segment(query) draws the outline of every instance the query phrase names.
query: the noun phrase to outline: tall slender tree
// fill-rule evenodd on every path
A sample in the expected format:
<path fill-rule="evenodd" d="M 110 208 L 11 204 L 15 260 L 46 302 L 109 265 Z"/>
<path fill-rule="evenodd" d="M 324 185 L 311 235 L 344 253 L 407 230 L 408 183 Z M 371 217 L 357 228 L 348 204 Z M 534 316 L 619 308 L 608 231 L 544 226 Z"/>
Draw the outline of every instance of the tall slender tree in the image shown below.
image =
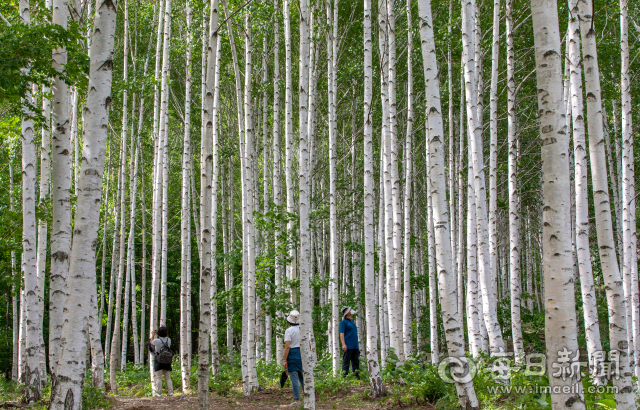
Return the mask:
<path fill-rule="evenodd" d="M 543 220 L 542 239 L 544 283 L 545 335 L 548 369 L 552 372 L 552 363 L 558 363 L 559 355 L 568 350 L 573 358 L 578 351 L 576 316 L 572 274 L 573 276 L 571 246 L 568 145 L 567 129 L 563 104 L 562 71 L 559 26 L 557 7 L 555 0 L 531 0 L 531 7 L 535 46 L 536 71 L 541 139 L 543 202 L 542 216 Z M 569 405 L 577 409 L 585 409 L 582 385 L 574 373 L 568 377 L 549 377 L 551 388 L 557 390 L 551 395 L 552 407 L 563 408 Z"/>
<path fill-rule="evenodd" d="M 444 173 L 443 136 L 442 114 L 440 102 L 439 86 L 431 8 L 430 0 L 419 0 L 418 4 L 425 85 L 426 109 L 428 125 L 428 139 L 430 160 L 430 167 L 427 171 L 432 179 L 432 187 L 430 194 L 433 200 L 437 270 L 440 301 L 443 317 L 448 353 L 450 357 L 464 357 L 464 337 L 461 318 L 457 308 L 457 300 L 453 291 L 456 285 L 456 277 L 453 271 L 450 241 L 450 231 L 448 223 L 446 191 Z M 479 404 L 477 399 L 473 382 L 470 378 L 461 378 L 456 381 L 456 389 L 461 407 L 469 409 L 479 409 Z M 457 367 L 462 367 L 462 375 L 468 374 L 468 368 L 464 361 L 460 360 Z"/>

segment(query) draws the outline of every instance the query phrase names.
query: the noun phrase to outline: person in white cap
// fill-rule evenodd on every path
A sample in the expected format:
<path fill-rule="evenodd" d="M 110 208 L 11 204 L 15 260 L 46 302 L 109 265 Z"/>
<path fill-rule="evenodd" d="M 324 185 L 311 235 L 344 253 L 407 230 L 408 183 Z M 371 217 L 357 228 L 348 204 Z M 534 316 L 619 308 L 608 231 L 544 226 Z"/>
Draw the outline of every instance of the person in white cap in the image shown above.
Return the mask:
<path fill-rule="evenodd" d="M 299 311 L 293 310 L 286 319 L 290 326 L 285 332 L 284 338 L 285 342 L 284 359 L 284 367 L 290 376 L 293 391 L 294 401 L 290 404 L 293 406 L 298 406 L 301 404 L 300 399 L 300 386 L 304 392 L 304 386 L 303 371 L 300 348 L 299 321 Z"/>
<path fill-rule="evenodd" d="M 359 370 L 359 353 L 360 355 L 358 340 L 358 336 L 356 324 L 352 321 L 352 317 L 357 312 L 349 307 L 344 307 L 340 310 L 343 317 L 339 327 L 340 337 L 343 350 L 343 358 L 342 369 L 345 376 L 348 375 L 349 369 L 349 364 L 351 364 L 353 372 L 356 378 L 360 381 Z"/>

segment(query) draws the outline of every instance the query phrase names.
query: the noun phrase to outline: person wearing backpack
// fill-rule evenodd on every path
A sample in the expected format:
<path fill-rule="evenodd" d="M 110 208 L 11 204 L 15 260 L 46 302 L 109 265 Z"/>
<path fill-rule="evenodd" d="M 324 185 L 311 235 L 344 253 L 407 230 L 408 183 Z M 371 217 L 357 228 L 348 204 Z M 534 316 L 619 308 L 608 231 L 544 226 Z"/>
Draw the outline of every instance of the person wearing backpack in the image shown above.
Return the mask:
<path fill-rule="evenodd" d="M 170 347 L 171 345 L 171 340 L 168 336 L 168 331 L 165 326 L 161 326 L 157 331 L 153 331 L 149 347 L 152 352 L 154 352 L 154 364 L 156 393 L 156 397 L 161 397 L 162 389 L 162 379 L 164 375 L 167 387 L 168 396 L 173 396 L 173 387 L 170 375 L 172 369 L 171 364 L 174 354 Z"/>

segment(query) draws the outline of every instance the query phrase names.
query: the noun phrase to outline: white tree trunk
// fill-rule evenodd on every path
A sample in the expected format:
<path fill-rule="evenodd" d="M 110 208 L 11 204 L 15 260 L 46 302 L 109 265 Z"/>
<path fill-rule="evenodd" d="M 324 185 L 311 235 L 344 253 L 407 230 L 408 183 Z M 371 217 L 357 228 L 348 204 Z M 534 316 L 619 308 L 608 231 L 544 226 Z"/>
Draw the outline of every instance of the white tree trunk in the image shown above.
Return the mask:
<path fill-rule="evenodd" d="M 542 239 L 545 304 L 545 329 L 548 370 L 553 373 L 552 363 L 557 363 L 563 349 L 569 350 L 572 358 L 578 351 L 576 317 L 574 295 L 571 243 L 568 147 L 568 141 L 563 98 L 561 52 L 558 17 L 555 1 L 543 0 L 531 0 L 532 19 L 535 43 L 536 71 L 540 120 L 543 181 Z M 550 377 L 550 387 L 560 390 L 551 394 L 552 406 L 556 408 L 564 408 L 569 405 L 576 409 L 585 409 L 581 383 L 576 374 L 571 377 Z M 572 393 L 561 393 L 565 387 Z"/>
<path fill-rule="evenodd" d="M 366 344 L 366 357 L 369 374 L 370 396 L 375 398 L 386 395 L 386 388 L 382 380 L 378 357 L 378 335 L 380 327 L 376 327 L 376 318 L 375 280 L 374 251 L 374 167 L 372 110 L 373 98 L 373 60 L 372 29 L 371 25 L 372 15 L 371 0 L 365 0 L 364 5 L 364 207 L 363 211 L 364 229 L 364 263 L 367 339 Z"/>
<path fill-rule="evenodd" d="M 25 335 L 24 356 L 21 378 L 22 383 L 26 386 L 24 400 L 29 403 L 41 400 L 42 384 L 40 370 L 40 353 L 41 345 L 40 341 L 42 329 L 40 327 L 42 311 L 39 301 L 40 290 L 38 284 L 37 268 L 36 217 L 35 209 L 36 205 L 36 155 L 37 151 L 34 138 L 34 122 L 32 118 L 33 114 L 27 104 L 33 104 L 32 92 L 28 92 L 23 102 L 23 117 L 21 123 L 22 147 L 22 209 L 23 219 L 22 242 L 23 247 L 22 258 L 22 272 L 24 284 L 24 303 L 25 308 L 23 318 L 25 325 L 24 335 Z M 21 0 L 19 4 L 20 10 L 20 22 L 26 25 L 30 25 L 30 8 L 28 0 Z M 25 67 L 22 72 L 28 72 L 29 68 Z"/>
<path fill-rule="evenodd" d="M 257 371 L 255 361 L 256 300 L 255 285 L 255 230 L 253 221 L 255 182 L 253 169 L 255 152 L 254 147 L 253 109 L 252 98 L 252 42 L 250 13 L 246 12 L 245 17 L 245 58 L 244 111 L 244 140 L 240 145 L 240 153 L 243 160 L 242 196 L 243 200 L 243 242 L 245 247 L 244 256 L 246 263 L 245 274 L 244 278 L 246 291 L 243 298 L 246 303 L 246 317 L 242 317 L 246 324 L 246 341 L 247 373 L 243 385 L 244 395 L 249 396 L 258 389 Z M 287 190 L 292 189 L 288 185 Z"/>
<path fill-rule="evenodd" d="M 106 191 L 103 203 L 103 221 L 102 256 L 101 277 L 100 300 L 99 314 L 98 315 L 101 321 L 104 313 L 105 295 L 105 283 L 106 261 L 107 244 L 108 234 L 108 224 L 110 207 L 109 206 L 109 198 L 111 181 L 112 177 L 111 172 L 111 148 L 108 154 L 107 164 Z M 102 321 L 100 325 L 102 328 Z"/>
<path fill-rule="evenodd" d="M 145 177 L 141 178 L 142 204 L 141 210 L 142 216 L 142 236 L 141 240 L 142 252 L 141 281 L 141 300 L 140 304 L 141 308 L 141 315 L 139 341 L 139 356 L 140 364 L 144 365 L 144 355 L 147 348 L 147 340 L 145 331 L 146 315 L 146 310 L 147 306 L 146 302 L 147 284 L 146 279 L 147 259 L 146 224 L 146 212 L 147 214 L 146 202 Z M 144 160 L 141 154 L 141 172 L 143 176 L 146 175 L 144 171 Z"/>
<path fill-rule="evenodd" d="M 92 379 L 92 386 L 100 389 L 104 388 L 104 355 L 101 343 L 101 328 L 102 320 L 97 317 L 98 311 L 96 301 L 98 295 L 92 295 L 90 298 L 90 303 L 91 313 L 88 318 L 89 322 L 88 326 L 89 330 L 91 357 Z"/>
<path fill-rule="evenodd" d="M 508 182 L 509 204 L 509 261 L 511 324 L 514 356 L 517 363 L 521 363 L 524 358 L 524 347 L 522 335 L 520 310 L 521 306 L 521 271 L 520 242 L 521 234 L 520 229 L 519 196 L 517 182 L 517 164 L 518 158 L 516 102 L 515 67 L 515 55 L 513 39 L 513 29 L 512 0 L 507 0 L 505 10 L 505 19 L 507 42 L 507 105 L 508 127 Z"/>
<path fill-rule="evenodd" d="M 161 222 L 162 227 L 161 246 L 160 287 L 160 325 L 166 325 L 167 279 L 168 222 L 168 188 L 169 180 L 168 163 L 169 159 L 168 155 L 169 119 L 169 97 L 170 57 L 171 29 L 172 0 L 166 0 L 165 4 L 164 15 L 162 71 L 162 77 L 160 101 L 160 108 L 159 133 L 162 146 L 162 199 Z"/>
<path fill-rule="evenodd" d="M 592 3 L 581 0 L 577 0 L 577 12 L 580 23 L 580 31 L 583 44 L 583 62 L 585 69 L 585 82 L 587 102 L 589 149 L 596 221 L 596 228 L 599 252 L 607 299 L 609 316 L 611 345 L 620 348 L 628 341 L 635 343 L 629 346 L 629 355 L 621 354 L 619 365 L 621 377 L 614 379 L 614 385 L 619 389 L 615 396 L 617 409 L 636 409 L 628 357 L 633 355 L 635 344 L 640 349 L 640 340 L 635 336 L 639 328 L 640 312 L 633 307 L 625 309 L 625 294 L 637 295 L 637 291 L 630 290 L 624 291 L 624 283 L 630 284 L 621 277 L 615 248 L 614 233 L 612 225 L 605 150 L 600 79 L 596 42 L 596 33 L 594 29 Z M 637 290 L 637 278 L 636 273 L 632 268 L 631 288 Z M 632 315 L 632 326 L 629 328 L 626 316 L 628 311 Z M 633 297 L 626 299 L 632 303 L 638 303 Z M 631 257 L 635 258 L 636 252 L 634 247 Z M 627 337 L 626 329 L 634 337 Z"/>
<path fill-rule="evenodd" d="M 314 364 L 315 360 L 311 346 L 313 331 L 313 324 L 312 311 L 314 302 L 313 289 L 310 285 L 312 273 L 311 237 L 309 211 L 311 207 L 310 182 L 311 177 L 309 147 L 308 110 L 309 56 L 309 13 L 309 0 L 300 0 L 299 27 L 300 34 L 299 57 L 299 156 L 299 182 L 300 264 L 300 334 L 305 383 L 304 390 L 304 410 L 312 410 L 316 409 L 314 382 Z"/>
<path fill-rule="evenodd" d="M 440 354 L 439 349 L 438 322 L 438 317 L 437 308 L 438 298 L 436 274 L 436 254 L 434 229 L 433 206 L 432 197 L 427 197 L 427 242 L 428 256 L 429 310 L 431 362 L 434 364 L 439 363 Z M 430 168 L 429 143 L 425 144 L 426 149 L 425 164 L 428 171 Z M 432 189 L 432 183 L 429 172 L 427 172 L 426 179 L 426 187 L 428 194 Z M 428 128 L 425 137 L 428 142 Z"/>
<path fill-rule="evenodd" d="M 494 0 L 493 11 L 492 54 L 490 94 L 490 147 L 489 170 L 489 224 L 488 228 L 489 242 L 489 252 L 490 262 L 492 298 L 497 301 L 498 257 L 497 216 L 497 161 L 498 127 L 498 86 L 499 52 L 500 12 L 501 0 Z"/>
<path fill-rule="evenodd" d="M 51 396 L 51 408 L 57 410 L 79 410 L 82 405 L 82 387 L 84 379 L 85 361 L 87 347 L 85 330 L 79 332 L 78 329 L 89 329 L 88 322 L 91 311 L 91 297 L 95 302 L 96 292 L 95 259 L 95 244 L 98 236 L 105 149 L 112 74 L 112 66 L 106 63 L 112 61 L 113 54 L 117 4 L 109 1 L 100 4 L 96 9 L 90 56 L 89 89 L 94 91 L 88 94 L 86 102 L 82 159 L 83 172 L 78 180 L 78 198 L 76 204 L 73 241 L 70 255 L 69 276 L 67 283 L 67 298 L 64 303 L 66 314 L 62 330 L 62 343 L 58 369 L 58 382 Z"/>
<path fill-rule="evenodd" d="M 391 328 L 397 331 L 391 333 L 391 344 L 396 350 L 401 364 L 405 360 L 402 328 L 402 252 L 401 248 L 402 222 L 402 213 L 400 201 L 401 191 L 398 168 L 398 153 L 396 91 L 397 80 L 396 57 L 396 44 L 394 3 L 386 1 L 388 44 L 388 87 L 389 131 L 388 135 L 389 141 L 388 164 L 390 172 L 393 230 L 393 281 L 394 285 L 392 289 L 393 311 L 392 320 L 396 322 Z"/>
<path fill-rule="evenodd" d="M 49 360 L 52 377 L 56 377 L 56 369 L 59 357 L 60 333 L 64 319 L 62 309 L 65 298 L 65 281 L 67 277 L 69 268 L 69 256 L 71 245 L 71 208 L 70 195 L 71 181 L 70 168 L 71 164 L 69 152 L 71 149 L 69 137 L 70 118 L 69 95 L 68 86 L 60 77 L 56 77 L 54 85 L 53 114 L 52 184 L 52 207 L 51 264 L 49 306 Z M 67 28 L 68 10 L 66 3 L 57 0 L 53 6 L 53 23 Z M 54 50 L 52 63 L 55 69 L 61 72 L 65 68 L 67 61 L 67 53 L 65 48 Z M 44 286 L 44 278 L 40 283 Z"/>
<path fill-rule="evenodd" d="M 328 95 L 329 113 L 329 123 L 328 127 L 329 139 L 329 178 L 330 238 L 330 276 L 329 293 L 331 301 L 331 320 L 330 325 L 331 337 L 333 373 L 336 377 L 340 369 L 340 354 L 341 348 L 337 330 L 339 325 L 338 274 L 337 235 L 337 194 L 336 190 L 337 170 L 337 121 L 335 89 L 337 69 L 336 65 L 337 59 L 337 48 L 335 34 L 337 30 L 337 19 L 332 30 L 327 30 Z M 332 26 L 331 15 L 332 8 L 330 0 L 325 0 L 326 10 L 327 26 Z M 334 0 L 334 13 L 338 13 L 338 1 Z"/>
<path fill-rule="evenodd" d="M 570 76 L 570 107 L 573 126 L 572 130 L 573 138 L 574 157 L 576 218 L 575 223 L 576 252 L 580 278 L 580 285 L 583 303 L 585 333 L 591 374 L 596 372 L 595 354 L 602 350 L 600 338 L 598 314 L 597 310 L 589 241 L 589 224 L 587 152 L 585 138 L 585 129 L 583 107 L 583 97 L 580 46 L 580 32 L 578 16 L 569 16 L 568 41 L 568 59 L 565 64 L 569 64 Z M 577 2 L 573 1 L 574 7 Z"/>
<path fill-rule="evenodd" d="M 293 182 L 293 103 L 293 88 L 292 79 L 291 20 L 289 6 L 290 0 L 283 0 L 285 48 L 285 148 L 285 173 L 286 195 L 286 209 L 289 214 L 294 213 Z M 295 266 L 296 268 L 295 249 L 291 248 L 289 251 L 289 257 L 290 261 L 286 266 L 286 276 L 289 281 L 296 279 Z M 296 291 L 293 285 L 290 290 L 291 303 L 296 303 Z M 289 221 L 287 225 L 287 229 L 288 235 L 293 235 L 293 222 Z"/>
<path fill-rule="evenodd" d="M 443 133 L 442 116 L 440 100 L 434 36 L 430 0 L 419 0 L 418 5 L 420 22 L 419 26 L 421 39 L 427 109 L 428 138 L 430 161 L 430 167 L 427 171 L 432 181 L 432 188 L 430 193 L 433 203 L 433 216 L 435 229 L 436 258 L 440 301 L 447 344 L 448 355 L 460 358 L 464 357 L 464 336 L 461 317 L 457 310 L 457 299 L 454 292 L 456 285 L 456 278 L 452 265 L 452 257 L 450 245 L 450 231 L 448 223 L 446 191 L 444 173 Z M 469 409 L 479 409 L 479 404 L 475 392 L 473 381 L 461 380 L 456 383 L 456 389 L 461 407 Z M 467 368 L 467 366 L 457 366 Z"/>
<path fill-rule="evenodd" d="M 405 186 L 404 197 L 404 236 L 403 240 L 404 244 L 403 299 L 403 331 L 402 331 L 404 343 L 403 347 L 405 358 L 412 354 L 412 335 L 411 270 L 411 197 L 412 175 L 412 137 L 414 116 L 413 111 L 413 72 L 412 61 L 413 41 L 411 7 L 411 2 L 408 0 L 406 9 L 407 11 L 408 29 L 407 52 L 408 79 L 407 80 L 407 124 L 405 142 L 405 161 L 404 168 L 405 172 L 404 181 Z M 358 288 L 357 293 L 361 292 Z"/>
<path fill-rule="evenodd" d="M 481 332 L 481 327 L 482 321 L 481 312 L 478 308 L 480 301 L 478 296 L 479 290 L 477 264 L 477 227 L 475 223 L 475 195 L 473 183 L 473 168 L 472 161 L 468 161 L 467 174 L 467 202 L 468 206 L 467 213 L 467 326 L 469 338 L 469 349 L 474 358 L 480 358 L 480 354 L 483 350 L 483 338 Z M 471 158 L 469 146 L 467 157 Z"/>
<path fill-rule="evenodd" d="M 233 35 L 231 34 L 229 40 L 233 59 L 236 97 L 236 107 L 240 155 L 242 198 L 246 197 L 245 189 L 246 185 L 244 179 L 244 135 L 245 131 L 243 107 L 242 84 L 237 54 Z M 242 324 L 241 359 L 241 365 L 243 381 L 248 378 L 247 351 L 247 321 L 243 319 Z M 247 254 L 244 239 L 244 229 L 245 213 L 244 198 L 242 204 L 241 218 L 243 229 L 242 255 L 243 259 L 242 267 L 243 277 L 243 295 L 246 294 L 246 271 L 248 264 Z M 227 1 L 223 1 L 228 33 L 233 33 Z M 247 317 L 247 301 L 243 296 L 243 309 L 242 313 L 243 317 Z"/>
<path fill-rule="evenodd" d="M 273 85 L 274 89 L 273 112 L 273 198 L 274 204 L 278 207 L 282 207 L 281 155 L 280 138 L 280 67 L 279 59 L 280 47 L 280 36 L 278 19 L 274 19 L 274 74 Z M 275 270 L 275 289 L 276 295 L 282 291 L 283 268 L 282 264 L 276 261 Z M 276 332 L 276 363 L 280 365 L 283 361 L 284 349 L 284 345 L 282 336 L 280 332 Z M 281 245 L 280 240 L 281 233 L 278 228 L 274 233 L 274 245 L 275 249 L 279 249 Z M 283 316 L 283 312 L 279 311 L 275 314 L 279 321 Z"/>
<path fill-rule="evenodd" d="M 211 221 L 211 284 L 211 327 L 210 332 L 212 364 L 212 374 L 218 374 L 219 368 L 218 330 L 217 311 L 217 300 L 215 299 L 217 294 L 217 224 L 219 165 L 219 128 L 218 124 L 219 116 L 219 98 L 220 94 L 219 87 L 221 49 L 221 42 L 217 41 L 216 57 L 214 71 L 214 91 L 212 113 L 212 162 Z"/>
<path fill-rule="evenodd" d="M 125 202 L 126 196 L 126 162 L 127 152 L 128 112 L 127 105 L 128 101 L 127 90 L 125 86 L 122 97 L 123 101 L 122 106 L 122 127 L 121 140 L 119 189 L 120 191 L 120 214 L 121 216 L 120 225 L 118 275 L 116 281 L 116 292 L 113 336 L 111 340 L 110 353 L 110 384 L 112 392 L 117 392 L 116 370 L 118 366 L 118 360 L 120 352 L 121 340 L 121 331 L 120 327 L 122 298 L 122 288 L 125 272 L 124 260 L 125 252 L 125 240 L 126 218 L 125 220 L 126 206 Z M 124 38 L 123 45 L 124 49 L 123 54 L 124 58 L 123 67 L 123 79 L 126 83 L 128 79 L 128 48 L 129 42 L 128 35 L 128 0 L 124 0 Z"/>
<path fill-rule="evenodd" d="M 12 371 L 11 376 L 13 381 L 18 382 L 20 381 L 19 374 L 19 362 L 21 361 L 20 350 L 20 317 L 19 308 L 22 313 L 22 303 L 19 307 L 19 295 L 21 292 L 19 285 L 17 289 L 14 284 L 12 288 Z M 12 163 L 13 159 L 11 156 L 8 162 L 9 174 L 9 183 L 10 211 L 15 213 L 14 176 Z M 12 280 L 16 281 L 16 276 L 19 272 L 16 268 L 16 255 L 15 251 L 11 251 L 11 274 Z"/>
<path fill-rule="evenodd" d="M 199 410 L 209 410 L 209 376 L 210 354 L 211 298 L 210 288 L 212 271 L 212 264 L 211 257 L 212 245 L 211 211 L 213 152 L 213 118 L 215 75 L 215 63 L 217 59 L 219 37 L 217 32 L 219 15 L 218 10 L 218 0 L 211 0 L 210 7 L 209 30 L 206 75 L 206 96 L 203 111 L 204 133 L 201 144 L 201 189 L 200 206 L 202 222 L 201 227 L 201 248 L 202 254 L 200 276 L 200 307 L 198 357 L 198 388 Z"/>
<path fill-rule="evenodd" d="M 623 277 L 624 283 L 629 290 L 628 294 L 632 297 L 632 308 L 637 313 L 639 301 L 637 280 L 636 229 L 635 173 L 634 162 L 632 115 L 630 74 L 628 26 L 628 2 L 620 0 L 620 7 L 621 13 L 620 20 L 621 34 L 620 38 L 621 46 L 621 92 L 622 104 L 621 108 L 622 140 L 622 174 L 621 191 L 623 208 L 622 212 L 623 250 Z M 632 326 L 632 332 L 635 350 L 635 366 L 633 374 L 640 378 L 640 345 L 640 334 L 636 322 L 636 327 Z M 625 298 L 628 304 L 629 298 L 626 294 Z"/>
<path fill-rule="evenodd" d="M 181 212 L 181 281 L 180 304 L 180 352 L 182 387 L 183 394 L 190 390 L 190 350 L 188 332 L 189 334 L 189 324 L 191 320 L 189 308 L 191 303 L 190 287 L 191 283 L 191 232 L 190 186 L 191 160 L 191 101 L 192 73 L 191 67 L 193 47 L 192 18 L 191 4 L 188 0 L 185 7 L 186 21 L 185 103 L 184 120 L 184 132 L 182 162 Z"/>
<path fill-rule="evenodd" d="M 262 64 L 262 118 L 263 154 L 263 213 L 267 214 L 270 208 L 269 187 L 270 183 L 269 174 L 269 160 L 270 156 L 268 144 L 268 98 L 267 94 L 268 80 L 268 63 L 267 40 L 266 35 L 263 39 Z M 265 326 L 265 348 L 264 353 L 265 361 L 268 365 L 272 359 L 272 333 L 271 316 L 265 309 L 265 316 L 264 320 Z M 265 283 L 264 286 L 268 300 L 272 297 L 269 283 Z M 270 249 L 269 241 L 264 237 L 265 247 L 265 252 Z"/>
<path fill-rule="evenodd" d="M 110 274 L 110 280 L 108 298 L 108 308 L 105 344 L 105 364 L 110 357 L 110 352 L 112 332 L 112 327 L 114 296 L 113 294 L 115 281 L 117 276 L 116 272 L 117 266 L 116 262 L 118 254 L 118 248 L 116 247 L 119 242 L 120 232 L 119 228 L 120 220 L 120 209 L 118 205 L 120 201 L 121 191 L 121 178 L 120 167 L 118 167 L 117 192 L 116 199 L 113 207 L 115 212 L 114 223 L 114 235 L 112 245 L 111 265 Z"/>
<path fill-rule="evenodd" d="M 51 159 L 50 138 L 49 128 L 51 124 L 51 101 L 44 94 L 48 92 L 48 88 L 43 86 L 42 107 L 42 113 L 45 119 L 46 126 L 42 128 L 42 139 L 40 153 L 40 169 L 39 204 L 44 207 L 46 199 L 50 192 L 49 186 L 50 182 Z M 40 292 L 39 299 L 44 313 L 44 292 L 46 271 L 47 247 L 47 234 L 48 226 L 47 221 L 41 219 L 38 221 L 37 242 L 37 255 L 36 264 L 38 280 L 38 287 Z M 46 380 L 46 365 L 44 341 L 43 337 L 41 336 L 40 360 L 41 380 Z M 39 323 L 42 329 L 43 323 Z M 44 314 L 41 317 L 43 320 Z"/>
<path fill-rule="evenodd" d="M 463 0 L 462 9 L 464 71 L 465 75 L 465 90 L 467 109 L 467 124 L 473 160 L 474 175 L 473 179 L 476 198 L 476 218 L 478 238 L 478 274 L 482 295 L 483 317 L 488 332 L 491 355 L 504 351 L 504 343 L 501 330 L 497 318 L 496 300 L 493 296 L 492 276 L 489 249 L 489 240 L 483 154 L 482 149 L 482 128 L 480 124 L 481 108 L 479 107 L 477 83 L 480 74 L 476 72 L 476 62 L 473 56 L 480 54 L 474 45 L 475 30 L 474 25 L 474 16 L 476 12 L 476 0 Z"/>

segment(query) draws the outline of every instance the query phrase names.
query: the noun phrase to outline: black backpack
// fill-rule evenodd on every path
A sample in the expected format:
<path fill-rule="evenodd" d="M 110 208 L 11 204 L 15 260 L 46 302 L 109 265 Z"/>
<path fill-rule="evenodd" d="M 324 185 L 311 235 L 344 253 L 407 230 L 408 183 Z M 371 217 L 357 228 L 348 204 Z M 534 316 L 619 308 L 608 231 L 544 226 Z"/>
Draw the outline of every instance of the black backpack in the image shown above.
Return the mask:
<path fill-rule="evenodd" d="M 171 364 L 174 354 L 170 348 L 165 343 L 162 339 L 158 339 L 162 342 L 163 346 L 161 346 L 159 352 L 157 352 L 157 359 L 158 363 L 163 364 Z"/>

